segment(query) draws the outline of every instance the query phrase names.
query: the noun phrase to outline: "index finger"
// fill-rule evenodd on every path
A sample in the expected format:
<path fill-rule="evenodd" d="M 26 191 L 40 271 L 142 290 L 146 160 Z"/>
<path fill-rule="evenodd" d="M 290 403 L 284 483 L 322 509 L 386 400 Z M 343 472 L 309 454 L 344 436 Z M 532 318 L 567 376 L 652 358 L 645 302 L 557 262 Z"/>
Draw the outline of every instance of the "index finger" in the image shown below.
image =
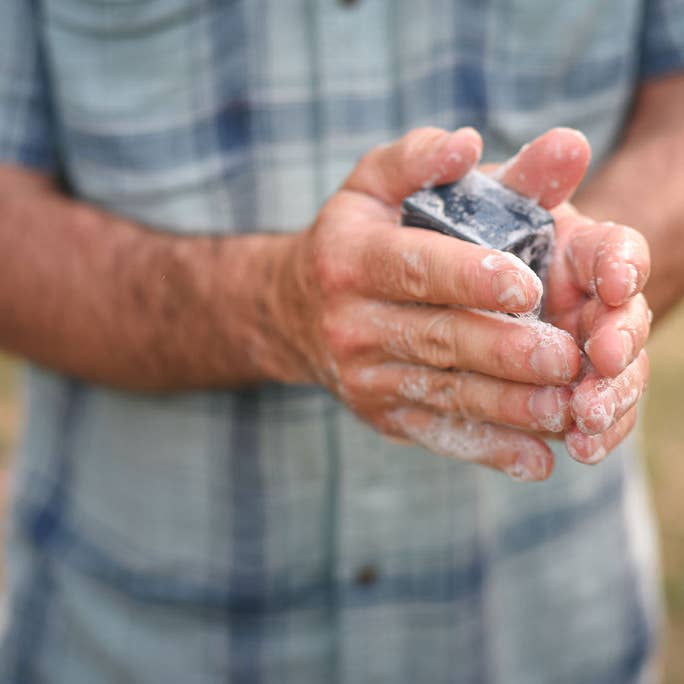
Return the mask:
<path fill-rule="evenodd" d="M 361 245 L 354 275 L 358 291 L 371 297 L 397 301 L 460 306 L 511 313 L 521 313 L 533 310 L 539 305 L 543 290 L 541 280 L 526 264 L 512 254 L 490 249 L 424 229 L 397 226 L 392 224 L 379 224 L 370 230 Z"/>

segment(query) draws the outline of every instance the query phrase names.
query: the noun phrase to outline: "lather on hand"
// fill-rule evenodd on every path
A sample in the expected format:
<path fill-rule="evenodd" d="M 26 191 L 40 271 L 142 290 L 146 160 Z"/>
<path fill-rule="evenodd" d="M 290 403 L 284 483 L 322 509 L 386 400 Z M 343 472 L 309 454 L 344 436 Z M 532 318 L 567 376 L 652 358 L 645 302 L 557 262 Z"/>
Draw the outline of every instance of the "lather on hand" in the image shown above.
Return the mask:
<path fill-rule="evenodd" d="M 649 271 L 648 249 L 642 237 L 630 228 L 595 222 L 579 214 L 567 202 L 586 171 L 591 151 L 584 137 L 572 130 L 554 129 L 525 147 L 502 171 L 501 182 L 552 210 L 558 228 L 545 296 L 545 314 L 552 323 L 490 315 L 472 309 L 518 314 L 533 310 L 541 297 L 541 282 L 522 262 L 501 253 L 425 230 L 397 227 L 401 200 L 427 183 L 455 182 L 478 163 L 483 143 L 475 130 L 417 129 L 396 142 L 372 150 L 359 163 L 338 192 L 326 203 L 313 226 L 295 238 L 279 306 L 282 333 L 291 346 L 290 363 L 280 379 L 323 383 L 363 419 L 383 433 L 422 444 L 432 451 L 498 468 L 521 480 L 545 479 L 553 469 L 553 455 L 541 437 L 550 432 L 563 433 L 569 450 L 576 459 L 594 463 L 623 439 L 635 422 L 635 405 L 647 379 L 648 365 L 643 346 L 649 330 L 648 310 L 641 292 Z M 593 368 L 572 392 L 582 364 L 580 347 L 586 349 Z"/>

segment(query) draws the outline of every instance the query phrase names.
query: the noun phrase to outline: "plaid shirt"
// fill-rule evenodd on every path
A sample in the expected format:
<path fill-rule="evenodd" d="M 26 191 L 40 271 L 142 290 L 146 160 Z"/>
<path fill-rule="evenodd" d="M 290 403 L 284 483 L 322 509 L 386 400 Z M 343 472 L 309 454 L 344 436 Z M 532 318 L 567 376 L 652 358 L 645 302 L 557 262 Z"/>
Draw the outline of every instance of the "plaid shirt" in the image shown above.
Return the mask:
<path fill-rule="evenodd" d="M 271 385 L 251 391 L 142 396 L 86 384 L 39 368 L 28 370 L 28 417 L 16 477 L 9 551 L 7 624 L 0 657 L 0 680 L 14 684 L 120 682 L 302 682 L 614 683 L 647 682 L 657 628 L 657 592 L 649 513 L 631 442 L 596 469 L 577 465 L 559 450 L 556 474 L 545 484 L 519 485 L 494 472 L 385 442 L 321 390 Z M 684 67 L 684 3 L 680 0 L 513 0 L 487 3 L 476 0 L 359 0 L 356 4 L 321 0 L 3 0 L 0 4 L 0 159 L 59 174 L 72 195 L 160 230 L 221 233 L 302 228 L 366 149 L 418 125 L 475 126 L 484 133 L 488 157 L 499 160 L 553 124 L 585 130 L 599 161 L 616 144 L 638 80 Z"/>

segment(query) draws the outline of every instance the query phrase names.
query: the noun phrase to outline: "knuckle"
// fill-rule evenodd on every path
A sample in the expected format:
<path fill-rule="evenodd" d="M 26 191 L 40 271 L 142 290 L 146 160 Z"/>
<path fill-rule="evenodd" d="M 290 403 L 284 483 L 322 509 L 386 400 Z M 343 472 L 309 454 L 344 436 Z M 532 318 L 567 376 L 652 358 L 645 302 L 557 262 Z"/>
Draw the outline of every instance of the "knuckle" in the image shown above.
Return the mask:
<path fill-rule="evenodd" d="M 521 416 L 520 403 L 513 401 L 503 386 L 498 386 L 494 392 L 493 403 L 494 414 L 488 418 L 491 420 L 509 425 L 520 425 L 522 421 Z"/>
<path fill-rule="evenodd" d="M 436 379 L 431 386 L 429 396 L 435 407 L 441 410 L 448 411 L 460 415 L 460 400 L 457 386 L 447 373 Z"/>
<path fill-rule="evenodd" d="M 480 259 L 462 249 L 461 261 L 459 265 L 458 278 L 458 289 L 468 301 L 482 300 L 484 294 L 491 300 L 494 308 L 497 302 L 493 296 L 493 273 L 482 267 L 486 257 Z M 493 263 L 496 273 L 503 270 L 515 270 L 508 258 L 495 255 Z"/>
<path fill-rule="evenodd" d="M 361 347 L 360 340 L 360 335 L 357 329 L 353 326 L 346 324 L 343 317 L 334 313 L 330 313 L 323 316 L 322 325 L 322 337 L 325 344 L 335 358 L 347 358 L 356 354 Z"/>
<path fill-rule="evenodd" d="M 377 185 L 386 164 L 387 156 L 392 154 L 393 147 L 398 143 L 391 143 L 379 144 L 372 147 L 359 158 L 349 179 L 345 185 L 349 188 L 365 192 L 370 188 Z"/>
<path fill-rule="evenodd" d="M 520 344 L 511 336 L 504 334 L 497 336 L 491 348 L 485 355 L 488 360 L 488 364 L 493 372 L 497 375 L 502 374 L 506 369 L 520 365 L 516 362 L 520 351 Z"/>
<path fill-rule="evenodd" d="M 355 178 L 364 179 L 371 175 L 378 165 L 378 160 L 383 151 L 384 147 L 381 145 L 376 145 L 364 153 L 357 162 L 353 172 L 353 177 Z"/>
<path fill-rule="evenodd" d="M 347 393 L 357 401 L 365 400 L 373 403 L 378 400 L 383 402 L 384 396 L 372 393 L 373 380 L 372 373 L 372 369 L 356 366 L 346 366 L 340 372 L 340 383 L 346 389 Z"/>
<path fill-rule="evenodd" d="M 326 246 L 321 246 L 314 252 L 313 259 L 313 270 L 316 283 L 321 292 L 328 295 L 339 293 L 348 287 L 349 281 L 347 269 L 343 268 L 339 261 Z"/>
<path fill-rule="evenodd" d="M 338 324 L 337 317 L 328 312 L 323 315 L 320 326 L 320 335 L 323 342 L 330 351 L 334 350 L 337 339 L 337 331 L 339 326 Z"/>
<path fill-rule="evenodd" d="M 445 369 L 452 367 L 456 356 L 456 337 L 453 324 L 453 319 L 447 312 L 433 316 L 428 322 L 423 331 L 421 342 L 425 354 L 432 364 L 438 368 Z"/>
<path fill-rule="evenodd" d="M 402 292 L 410 298 L 422 301 L 428 300 L 432 289 L 429 275 L 434 268 L 434 260 L 428 249 L 423 249 L 411 255 L 411 258 L 402 258 L 400 261 L 397 275 L 398 281 L 398 286 Z"/>

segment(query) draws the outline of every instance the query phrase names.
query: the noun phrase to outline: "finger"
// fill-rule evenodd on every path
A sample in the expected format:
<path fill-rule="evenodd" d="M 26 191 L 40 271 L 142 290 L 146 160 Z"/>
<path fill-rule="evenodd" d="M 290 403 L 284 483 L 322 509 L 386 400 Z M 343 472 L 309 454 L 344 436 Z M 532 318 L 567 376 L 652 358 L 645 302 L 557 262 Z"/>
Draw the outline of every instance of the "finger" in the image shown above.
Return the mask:
<path fill-rule="evenodd" d="M 611 377 L 615 377 L 637 358 L 647 341 L 650 329 L 650 317 L 648 305 L 643 295 L 639 294 L 618 308 L 609 308 L 598 302 L 589 302 L 583 307 L 579 332 L 581 344 L 599 375 Z"/>
<path fill-rule="evenodd" d="M 591 155 L 590 146 L 584 135 L 576 130 L 568 128 L 553 128 L 524 147 L 494 174 L 505 185 L 521 194 L 536 199 L 544 208 L 553 208 L 570 197 L 582 179 L 588 167 Z"/>
<path fill-rule="evenodd" d="M 570 426 L 572 422 L 569 406 L 573 391 L 566 387 L 545 387 L 499 380 L 477 373 L 453 371 L 443 371 L 407 364 L 388 363 L 362 370 L 358 395 L 363 393 L 371 398 L 384 397 L 388 401 L 399 406 L 405 406 L 408 401 L 417 408 L 423 408 L 465 419 L 511 426 L 539 432 L 561 432 Z"/>
<path fill-rule="evenodd" d="M 514 313 L 521 313 L 533 310 L 540 304 L 543 288 L 538 276 L 525 264 L 515 256 L 421 229 L 375 224 L 361 243 L 353 247 L 362 257 L 344 259 L 345 264 L 356 264 L 346 268 L 352 271 L 356 286 L 361 293 L 376 298 L 437 304 L 451 304 Z"/>
<path fill-rule="evenodd" d="M 522 481 L 534 481 L 547 479 L 553 470 L 553 456 L 544 442 L 528 434 L 509 428 L 455 419 L 419 409 L 396 409 L 387 415 L 387 420 L 397 431 L 433 452 L 443 456 L 473 462 L 503 471 L 514 479 Z"/>
<path fill-rule="evenodd" d="M 615 378 L 602 377 L 592 371 L 585 376 L 573 393 L 571 408 L 572 414 L 579 431 L 588 435 L 593 435 L 606 432 L 614 425 L 633 407 L 637 404 L 647 384 L 649 373 L 649 365 L 647 353 L 643 350 L 634 362 Z"/>
<path fill-rule="evenodd" d="M 566 434 L 565 443 L 568 452 L 572 458 L 584 464 L 593 465 L 598 463 L 630 433 L 636 423 L 637 413 L 637 408 L 633 407 L 625 414 L 621 420 L 607 431 L 599 435 L 587 435 L 583 433 L 576 427 L 571 428 Z"/>
<path fill-rule="evenodd" d="M 361 313 L 359 320 L 367 319 L 371 325 L 360 326 L 355 336 L 359 348 L 346 350 L 353 355 L 364 353 L 373 355 L 375 349 L 381 351 L 376 356 L 378 361 L 401 361 L 443 370 L 453 368 L 474 371 L 498 378 L 542 385 L 565 385 L 577 376 L 581 362 L 580 353 L 570 334 L 536 319 L 516 319 L 500 315 L 457 309 L 392 305 L 387 304 L 380 309 L 374 308 Z"/>
<path fill-rule="evenodd" d="M 357 191 L 376 198 L 389 205 L 399 205 L 405 197 L 422 188 L 458 180 L 477 164 L 482 152 L 482 141 L 480 135 L 473 128 L 462 128 L 452 132 L 436 128 L 419 128 L 411 131 L 397 141 L 387 145 L 376 147 L 364 156 L 343 185 L 343 189 Z"/>
<path fill-rule="evenodd" d="M 601 223 L 589 222 L 584 218 L 577 215 L 566 214 L 557 224 L 558 231 L 572 231 L 565 252 L 576 286 L 588 295 L 599 298 L 608 306 L 618 306 L 642 290 L 648 278 L 650 270 L 650 257 L 647 243 L 641 234 L 628 227 L 611 223 Z"/>

